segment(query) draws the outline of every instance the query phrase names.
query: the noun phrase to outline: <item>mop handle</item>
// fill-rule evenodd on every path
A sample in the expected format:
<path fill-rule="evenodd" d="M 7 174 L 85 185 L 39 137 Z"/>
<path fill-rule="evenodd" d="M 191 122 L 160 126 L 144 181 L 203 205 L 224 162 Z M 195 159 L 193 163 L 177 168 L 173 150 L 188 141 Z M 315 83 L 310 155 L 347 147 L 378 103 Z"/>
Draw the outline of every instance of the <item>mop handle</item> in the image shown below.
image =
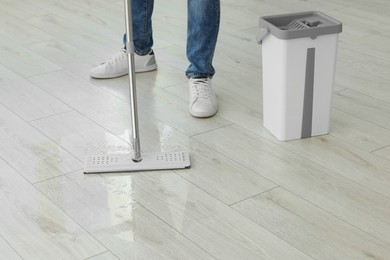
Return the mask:
<path fill-rule="evenodd" d="M 129 84 L 130 106 L 131 119 L 132 131 L 132 138 L 134 155 L 133 156 L 133 161 L 138 162 L 142 160 L 140 148 L 139 128 L 138 123 L 137 101 L 136 92 L 136 84 L 134 62 L 134 51 L 133 34 L 132 11 L 132 5 L 131 0 L 124 0 L 125 4 L 125 10 L 126 32 L 126 50 L 128 59 L 129 77 Z"/>

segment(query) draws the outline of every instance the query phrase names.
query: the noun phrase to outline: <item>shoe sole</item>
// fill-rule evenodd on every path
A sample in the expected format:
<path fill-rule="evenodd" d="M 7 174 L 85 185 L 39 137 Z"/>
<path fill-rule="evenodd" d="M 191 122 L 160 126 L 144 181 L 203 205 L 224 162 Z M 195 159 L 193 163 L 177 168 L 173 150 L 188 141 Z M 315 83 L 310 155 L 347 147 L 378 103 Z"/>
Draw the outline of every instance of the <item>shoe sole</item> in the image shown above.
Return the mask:
<path fill-rule="evenodd" d="M 121 77 L 129 74 L 128 73 L 128 72 L 124 73 L 120 73 L 108 75 L 95 74 L 91 73 L 90 74 L 91 77 L 97 79 L 109 79 Z M 135 72 L 138 73 L 148 72 L 153 71 L 157 69 L 157 64 L 153 64 L 148 66 L 140 68 L 136 68 Z"/>
<path fill-rule="evenodd" d="M 190 108 L 189 112 L 193 117 L 200 118 L 208 118 L 214 116 L 217 112 L 219 110 L 214 110 L 216 111 L 211 114 L 209 113 L 199 113 L 191 111 L 191 110 Z"/>
<path fill-rule="evenodd" d="M 135 72 L 137 73 L 148 72 L 153 71 L 157 69 L 157 65 L 156 63 L 145 67 L 140 68 L 136 68 Z"/>

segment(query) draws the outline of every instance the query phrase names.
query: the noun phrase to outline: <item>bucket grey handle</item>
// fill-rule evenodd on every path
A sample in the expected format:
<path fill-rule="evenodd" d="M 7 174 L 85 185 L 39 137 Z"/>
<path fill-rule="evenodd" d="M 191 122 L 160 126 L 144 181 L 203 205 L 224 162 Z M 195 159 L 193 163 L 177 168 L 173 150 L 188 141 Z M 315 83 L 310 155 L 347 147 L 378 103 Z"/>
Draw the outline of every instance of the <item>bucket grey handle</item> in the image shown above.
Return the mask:
<path fill-rule="evenodd" d="M 256 38 L 258 44 L 261 45 L 263 40 L 266 36 L 270 32 L 268 28 L 260 28 L 257 33 Z"/>

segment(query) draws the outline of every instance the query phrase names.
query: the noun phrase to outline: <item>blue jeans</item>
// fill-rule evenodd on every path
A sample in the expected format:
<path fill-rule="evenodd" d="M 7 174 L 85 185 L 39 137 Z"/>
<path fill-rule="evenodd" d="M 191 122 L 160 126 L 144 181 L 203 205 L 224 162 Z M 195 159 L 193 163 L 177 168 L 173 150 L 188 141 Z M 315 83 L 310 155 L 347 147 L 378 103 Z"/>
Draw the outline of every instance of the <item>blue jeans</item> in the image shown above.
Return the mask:
<path fill-rule="evenodd" d="M 187 0 L 187 11 L 188 15 L 187 24 L 187 42 L 186 53 L 190 64 L 186 71 L 187 78 L 198 77 L 207 77 L 211 78 L 215 74 L 215 70 L 212 64 L 215 49 L 219 30 L 220 16 L 220 0 Z M 151 50 L 153 45 L 152 24 L 152 16 L 154 0 L 132 0 L 132 9 L 134 44 L 135 53 L 142 55 L 147 53 Z M 126 37 L 124 34 L 124 42 L 126 42 Z"/>

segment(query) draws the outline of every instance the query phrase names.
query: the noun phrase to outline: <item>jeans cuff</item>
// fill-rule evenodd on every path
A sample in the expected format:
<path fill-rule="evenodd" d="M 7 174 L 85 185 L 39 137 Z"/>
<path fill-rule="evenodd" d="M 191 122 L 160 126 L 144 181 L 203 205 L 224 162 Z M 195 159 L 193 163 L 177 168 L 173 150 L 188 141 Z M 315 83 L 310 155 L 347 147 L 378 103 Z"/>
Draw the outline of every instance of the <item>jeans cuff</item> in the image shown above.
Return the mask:
<path fill-rule="evenodd" d="M 191 73 L 187 74 L 186 73 L 187 78 L 207 78 L 211 79 L 213 76 L 214 75 L 207 74 Z"/>

